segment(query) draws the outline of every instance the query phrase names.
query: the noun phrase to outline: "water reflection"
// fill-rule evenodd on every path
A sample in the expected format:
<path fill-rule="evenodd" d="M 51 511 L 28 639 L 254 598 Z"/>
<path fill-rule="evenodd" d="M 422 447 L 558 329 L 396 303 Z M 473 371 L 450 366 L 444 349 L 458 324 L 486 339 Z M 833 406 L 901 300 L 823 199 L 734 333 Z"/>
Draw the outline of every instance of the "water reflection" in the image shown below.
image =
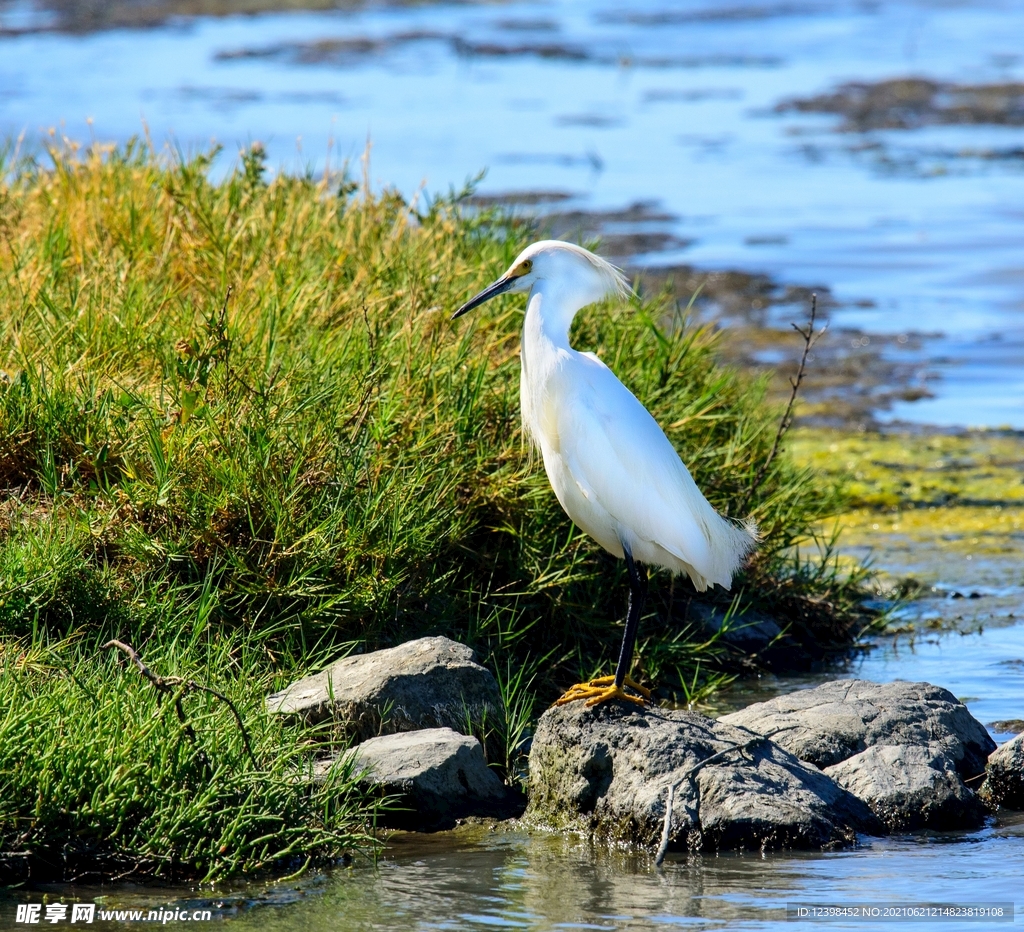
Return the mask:
<path fill-rule="evenodd" d="M 826 854 L 733 854 L 676 858 L 659 871 L 649 858 L 624 849 L 595 848 L 572 837 L 471 827 L 443 836 L 397 836 L 379 865 L 356 867 L 329 878 L 323 894 L 299 906 L 249 912 L 233 922 L 236 927 L 377 930 L 464 929 L 485 927 L 535 929 L 793 928 L 784 915 L 787 903 L 948 902 L 958 897 L 972 901 L 1006 902 L 1012 895 L 1015 860 L 1024 854 L 1024 816 L 1016 816 L 976 832 L 876 840 L 855 851 Z M 863 928 L 855 924 L 839 923 L 829 928 Z"/>

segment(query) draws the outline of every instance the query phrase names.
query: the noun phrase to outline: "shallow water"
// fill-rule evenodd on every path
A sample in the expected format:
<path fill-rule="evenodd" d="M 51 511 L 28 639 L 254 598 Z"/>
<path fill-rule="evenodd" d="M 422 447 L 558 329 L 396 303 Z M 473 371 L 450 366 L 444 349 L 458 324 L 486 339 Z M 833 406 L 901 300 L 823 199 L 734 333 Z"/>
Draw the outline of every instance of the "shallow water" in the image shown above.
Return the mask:
<path fill-rule="evenodd" d="M 437 5 L 170 21 L 161 28 L 68 34 L 48 29 L 60 19 L 21 2 L 0 3 L 0 135 L 28 134 L 28 145 L 50 126 L 76 139 L 124 139 L 146 127 L 158 145 L 170 138 L 187 150 L 223 141 L 229 163 L 241 145 L 262 139 L 275 166 L 321 172 L 331 139 L 331 165 L 357 165 L 368 139 L 373 140 L 371 179 L 409 192 L 445 190 L 487 168 L 482 192 L 557 191 L 573 196 L 567 205 L 595 210 L 654 200 L 671 218 L 657 225 L 689 244 L 641 257 L 642 262 L 765 271 L 784 282 L 829 287 L 841 304 L 832 313 L 835 324 L 873 332 L 942 334 L 925 342 L 921 376 L 936 397 L 897 404 L 881 416 L 925 423 L 1024 426 L 1024 129 L 1010 126 L 948 126 L 838 134 L 839 116 L 773 111 L 782 100 L 825 92 L 840 82 L 914 75 L 973 84 L 1023 78 L 1024 5 L 999 1 L 931 3 L 920 0 L 730 4 L 658 0 Z M 897 346 L 886 351 L 913 364 L 919 357 Z"/>
<path fill-rule="evenodd" d="M 1020 872 L 1016 859 L 1024 842 L 1024 816 L 975 834 L 985 853 L 971 852 L 952 835 L 923 842 L 916 838 L 879 840 L 854 852 L 823 855 L 720 856 L 672 859 L 659 871 L 648 859 L 613 850 L 599 849 L 569 839 L 518 832 L 489 834 L 474 844 L 433 849 L 418 839 L 402 839 L 375 873 L 375 883 L 369 887 L 360 868 L 335 876 L 327 891 L 304 911 L 301 927 L 394 930 L 501 928 L 540 929 L 761 929 L 794 928 L 785 918 L 787 904 L 864 903 L 903 899 L 909 889 L 917 902 L 947 902 L 958 899 L 954 890 L 969 890 L 970 900 L 1008 903 Z M 295 916 L 282 909 L 272 918 L 251 913 L 235 923 L 238 927 L 295 928 Z M 864 923 L 835 923 L 834 928 L 864 928 Z M 937 865 L 934 850 L 942 849 L 942 863 Z"/>
<path fill-rule="evenodd" d="M 171 137 L 186 149 L 224 141 L 228 160 L 250 140 L 264 141 L 274 166 L 321 173 L 331 137 L 331 165 L 357 164 L 368 137 L 373 139 L 371 179 L 406 190 L 443 190 L 489 168 L 481 192 L 545 191 L 569 194 L 558 206 L 598 211 L 653 200 L 668 217 L 630 227 L 670 233 L 687 244 L 639 257 L 642 262 L 765 271 L 784 283 L 828 286 L 839 301 L 833 323 L 876 333 L 933 335 L 885 351 L 919 364 L 935 398 L 899 403 L 879 416 L 946 425 L 1024 425 L 1024 159 L 1010 153 L 1024 144 L 1020 128 L 969 126 L 838 134 L 838 117 L 772 111 L 784 99 L 824 92 L 839 82 L 913 74 L 971 83 L 1024 79 L 1024 5 L 998 2 L 788 3 L 551 3 L 438 6 L 173 21 L 160 28 L 71 35 L 46 28 L 56 21 L 23 3 L 0 3 L 0 136 L 27 132 L 26 148 L 52 125 L 76 139 L 124 139 L 146 126 L 158 144 Z M 1024 872 L 1024 817 L 1010 814 L 976 832 L 869 840 L 856 850 L 838 853 L 704 856 L 670 862 L 662 872 L 635 851 L 595 849 L 576 839 L 517 831 L 397 838 L 378 866 L 363 864 L 289 885 L 208 897 L 176 890 L 105 890 L 112 903 L 148 908 L 192 898 L 239 926 L 266 929 L 675 928 L 782 928 L 787 903 L 1012 901 Z M 985 723 L 1024 717 L 1024 572 L 1018 559 L 955 561 L 892 535 L 875 560 L 893 574 L 914 571 L 935 588 L 904 612 L 906 629 L 838 668 L 800 678 L 762 678 L 716 698 L 720 711 L 839 675 L 931 681 L 950 688 Z M 15 928 L 10 899 L 0 907 L 0 928 Z"/>

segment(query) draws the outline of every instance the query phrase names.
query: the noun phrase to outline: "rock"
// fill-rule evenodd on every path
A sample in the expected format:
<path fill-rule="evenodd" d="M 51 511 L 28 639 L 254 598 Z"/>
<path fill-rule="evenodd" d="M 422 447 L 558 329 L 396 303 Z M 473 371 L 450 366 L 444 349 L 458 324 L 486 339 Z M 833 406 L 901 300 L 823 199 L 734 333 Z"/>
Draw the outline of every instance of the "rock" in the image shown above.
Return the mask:
<path fill-rule="evenodd" d="M 449 828 L 458 820 L 470 816 L 493 816 L 505 818 L 522 813 L 521 795 L 507 788 L 486 764 L 480 742 L 447 728 L 432 728 L 377 737 L 364 741 L 351 752 L 354 773 L 365 772 L 359 781 L 378 789 L 383 795 L 396 796 L 402 809 L 382 812 L 382 821 L 391 827 L 418 830 Z M 327 761 L 318 765 L 318 776 L 322 777 L 337 762 Z"/>
<path fill-rule="evenodd" d="M 267 698 L 268 711 L 296 717 L 313 724 L 334 718 L 358 741 L 379 735 L 438 727 L 465 729 L 467 720 L 476 726 L 500 724 L 503 718 L 500 692 L 491 672 L 474 662 L 471 648 L 443 637 L 430 637 L 411 641 L 394 648 L 339 659 L 319 673 L 301 679 Z"/>
<path fill-rule="evenodd" d="M 1012 809 L 1024 810 L 1024 732 L 1012 740 L 1001 745 L 989 756 L 986 779 L 980 791 L 982 798 L 992 806 L 1000 805 Z"/>
<path fill-rule="evenodd" d="M 740 616 L 727 617 L 727 612 L 719 606 L 695 601 L 688 605 L 687 616 L 699 622 L 711 633 L 719 633 L 721 641 L 744 652 L 754 654 L 760 653 L 770 647 L 781 634 L 782 630 L 775 620 L 766 615 L 751 610 Z"/>
<path fill-rule="evenodd" d="M 885 684 L 850 679 L 831 681 L 815 688 L 797 691 L 722 717 L 720 722 L 744 727 L 761 734 L 772 734 L 772 740 L 801 759 L 822 768 L 831 767 L 875 745 L 918 746 L 938 745 L 954 763 L 961 779 L 968 780 L 983 772 L 988 756 L 996 746 L 986 730 L 949 691 L 926 683 L 896 682 Z"/>
<path fill-rule="evenodd" d="M 978 827 L 983 821 L 987 811 L 976 794 L 963 783 L 952 760 L 941 745 L 932 744 L 927 746 L 874 745 L 836 765 L 826 768 L 824 772 L 841 786 L 866 803 L 880 820 L 892 831 L 906 831 L 925 828 L 946 829 Z"/>
<path fill-rule="evenodd" d="M 678 783 L 674 800 L 670 837 L 675 847 L 698 850 L 836 847 L 854 842 L 858 832 L 880 833 L 884 830 L 867 807 L 814 767 L 808 766 L 778 746 L 746 730 L 722 724 L 692 712 L 633 708 L 611 703 L 589 709 L 581 702 L 551 708 L 540 718 L 530 753 L 530 790 L 526 818 L 558 828 L 576 828 L 607 840 L 629 841 L 657 848 L 662 834 L 669 785 Z M 712 755 L 751 741 L 755 744 L 743 751 L 733 750 L 712 761 Z"/>

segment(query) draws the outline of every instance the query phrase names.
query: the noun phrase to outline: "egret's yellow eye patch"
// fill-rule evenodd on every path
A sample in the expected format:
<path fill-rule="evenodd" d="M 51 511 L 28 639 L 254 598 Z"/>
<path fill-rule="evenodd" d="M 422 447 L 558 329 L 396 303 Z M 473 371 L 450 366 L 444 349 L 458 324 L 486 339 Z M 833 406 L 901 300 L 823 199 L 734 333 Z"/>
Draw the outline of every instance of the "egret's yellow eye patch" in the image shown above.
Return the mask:
<path fill-rule="evenodd" d="M 532 260 L 527 259 L 523 261 L 513 268 L 509 274 L 508 278 L 519 278 L 529 273 L 532 269 L 533 265 Z"/>

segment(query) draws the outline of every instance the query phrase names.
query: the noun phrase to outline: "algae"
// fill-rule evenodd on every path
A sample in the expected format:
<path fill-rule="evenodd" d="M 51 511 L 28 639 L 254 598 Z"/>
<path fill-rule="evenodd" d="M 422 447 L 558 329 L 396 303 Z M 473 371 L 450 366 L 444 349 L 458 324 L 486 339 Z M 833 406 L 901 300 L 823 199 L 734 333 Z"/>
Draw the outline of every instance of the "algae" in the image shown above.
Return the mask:
<path fill-rule="evenodd" d="M 800 427 L 786 439 L 793 459 L 845 482 L 849 507 L 836 519 L 843 553 L 852 561 L 871 560 L 878 572 L 876 584 L 882 598 L 915 601 L 896 614 L 896 621 L 922 623 L 931 628 L 960 628 L 1015 621 L 1024 609 L 1024 435 L 1006 431 L 972 431 L 953 434 L 850 432 Z"/>

